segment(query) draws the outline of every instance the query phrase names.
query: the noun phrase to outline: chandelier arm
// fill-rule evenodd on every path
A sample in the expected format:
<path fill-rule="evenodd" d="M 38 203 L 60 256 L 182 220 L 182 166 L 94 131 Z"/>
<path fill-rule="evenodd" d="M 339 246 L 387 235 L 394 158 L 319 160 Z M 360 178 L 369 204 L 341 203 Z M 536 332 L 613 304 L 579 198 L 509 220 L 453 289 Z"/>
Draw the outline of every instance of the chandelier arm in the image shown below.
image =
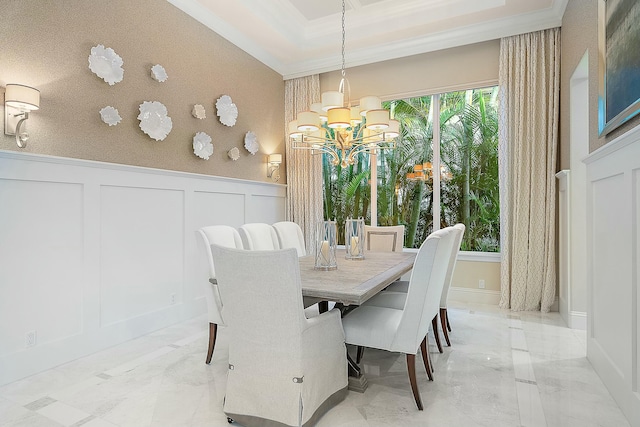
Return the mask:
<path fill-rule="evenodd" d="M 293 145 L 292 143 L 292 149 L 303 150 L 309 150 L 315 153 L 311 154 L 318 154 L 325 153 L 331 156 L 333 163 L 339 163 L 339 157 L 336 151 L 324 145 L 313 146 L 307 145 L 296 145 L 295 140 Z"/>

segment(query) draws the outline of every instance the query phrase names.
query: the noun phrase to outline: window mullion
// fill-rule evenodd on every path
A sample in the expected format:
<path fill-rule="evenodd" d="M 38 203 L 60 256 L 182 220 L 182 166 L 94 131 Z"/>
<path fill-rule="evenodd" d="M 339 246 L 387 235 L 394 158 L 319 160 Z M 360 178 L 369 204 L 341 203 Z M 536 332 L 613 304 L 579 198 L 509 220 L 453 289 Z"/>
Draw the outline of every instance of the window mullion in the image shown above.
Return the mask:
<path fill-rule="evenodd" d="M 432 124 L 433 128 L 432 151 L 433 155 L 432 164 L 432 181 L 433 185 L 432 192 L 433 202 L 432 206 L 433 210 L 432 214 L 433 220 L 433 227 L 432 231 L 436 231 L 440 229 L 441 219 L 440 198 L 441 194 L 440 181 L 440 115 L 440 94 L 436 94 L 432 96 L 433 114 Z"/>

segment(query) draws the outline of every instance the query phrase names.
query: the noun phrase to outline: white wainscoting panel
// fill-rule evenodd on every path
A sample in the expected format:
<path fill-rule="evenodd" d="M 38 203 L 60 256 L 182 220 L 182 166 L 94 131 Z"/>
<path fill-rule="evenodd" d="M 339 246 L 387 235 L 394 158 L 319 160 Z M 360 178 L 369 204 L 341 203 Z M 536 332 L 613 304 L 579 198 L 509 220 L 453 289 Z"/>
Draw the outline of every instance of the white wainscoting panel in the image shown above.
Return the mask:
<path fill-rule="evenodd" d="M 258 222 L 262 222 L 273 223 L 278 221 L 277 218 L 285 216 L 285 201 L 281 198 L 277 197 L 254 194 L 249 200 L 247 212 L 246 213 L 247 223 Z M 267 217 L 268 220 L 258 219 Z"/>
<path fill-rule="evenodd" d="M 101 186 L 100 243 L 100 277 L 101 325 L 105 326 L 165 308 L 182 300 L 182 286 L 184 262 L 184 192 L 179 190 L 112 186 Z"/>
<path fill-rule="evenodd" d="M 640 360 L 640 323 L 638 319 L 638 309 L 640 305 L 638 268 L 640 261 L 639 249 L 640 241 L 640 179 L 640 126 L 624 134 L 586 157 L 588 181 L 587 194 L 589 207 L 587 211 L 588 237 L 588 288 L 587 353 L 589 359 L 614 398 L 633 426 L 640 425 L 640 395 L 638 387 L 640 380 L 639 372 Z"/>
<path fill-rule="evenodd" d="M 26 332 L 36 331 L 36 344 L 44 344 L 82 333 L 82 271 L 77 268 L 82 263 L 83 233 L 83 186 L 79 184 L 59 182 L 17 180 L 0 177 L 0 325 L 0 357 L 24 350 Z"/>
<path fill-rule="evenodd" d="M 13 381 L 206 312 L 203 289 L 208 280 L 208 271 L 195 230 L 206 225 L 224 224 L 236 227 L 246 222 L 272 222 L 284 220 L 286 186 L 276 184 L 5 151 L 0 151 L 0 325 L 0 385 Z M 35 346 L 26 346 L 26 333 L 36 331 Z"/>

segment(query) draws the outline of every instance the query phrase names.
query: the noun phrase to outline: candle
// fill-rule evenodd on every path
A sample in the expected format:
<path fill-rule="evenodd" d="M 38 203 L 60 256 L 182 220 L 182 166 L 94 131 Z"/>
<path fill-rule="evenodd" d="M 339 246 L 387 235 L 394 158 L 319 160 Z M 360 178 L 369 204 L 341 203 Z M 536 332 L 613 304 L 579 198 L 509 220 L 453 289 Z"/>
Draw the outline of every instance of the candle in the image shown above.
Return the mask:
<path fill-rule="evenodd" d="M 350 251 L 352 256 L 356 256 L 359 255 L 360 251 L 358 244 L 359 242 L 359 237 L 357 236 L 352 236 L 350 242 Z"/>
<path fill-rule="evenodd" d="M 329 264 L 329 242 L 326 240 L 324 240 L 321 245 L 321 253 L 324 263 L 325 264 Z"/>

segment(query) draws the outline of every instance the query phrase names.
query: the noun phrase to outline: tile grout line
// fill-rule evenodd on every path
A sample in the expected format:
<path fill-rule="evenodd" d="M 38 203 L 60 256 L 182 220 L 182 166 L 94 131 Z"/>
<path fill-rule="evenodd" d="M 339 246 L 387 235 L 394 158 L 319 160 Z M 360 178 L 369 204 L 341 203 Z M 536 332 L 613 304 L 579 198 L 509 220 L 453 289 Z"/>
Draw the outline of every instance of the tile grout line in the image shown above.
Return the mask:
<path fill-rule="evenodd" d="M 526 340 L 526 335 L 520 319 L 516 319 L 510 318 L 509 326 L 511 338 L 512 359 L 520 419 L 520 424 L 524 427 L 547 427 L 546 419 L 541 401 L 538 387 Z"/>

